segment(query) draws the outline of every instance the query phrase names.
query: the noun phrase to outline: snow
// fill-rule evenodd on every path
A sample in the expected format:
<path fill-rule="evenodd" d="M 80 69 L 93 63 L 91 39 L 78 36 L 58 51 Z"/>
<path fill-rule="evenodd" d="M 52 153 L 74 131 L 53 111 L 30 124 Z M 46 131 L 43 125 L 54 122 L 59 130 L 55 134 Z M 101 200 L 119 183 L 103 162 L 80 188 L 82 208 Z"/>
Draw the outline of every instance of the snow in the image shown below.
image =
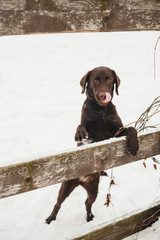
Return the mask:
<path fill-rule="evenodd" d="M 136 120 L 146 109 L 159 94 L 160 86 L 160 43 L 157 47 L 156 58 L 157 79 L 154 79 L 154 48 L 160 32 L 124 32 L 120 33 L 88 33 L 15 36 L 0 37 L 0 134 L 0 167 L 21 162 L 32 160 L 39 157 L 52 155 L 75 147 L 74 136 L 76 128 L 80 121 L 80 114 L 85 95 L 81 95 L 80 80 L 87 71 L 98 66 L 107 66 L 115 70 L 121 81 L 119 96 L 114 95 L 113 101 L 122 120 L 125 125 Z M 108 221 L 113 221 L 119 217 L 142 207 L 151 206 L 160 199 L 160 179 L 159 174 L 160 168 L 157 164 L 157 171 L 154 169 L 152 159 L 146 161 L 147 168 L 144 167 L 141 161 L 113 169 L 114 178 L 116 185 L 111 188 L 112 203 L 107 209 L 104 205 L 109 183 L 109 178 L 103 177 L 100 182 L 98 198 L 93 206 L 93 210 L 95 217 L 91 223 L 86 223 L 84 202 L 86 198 L 86 192 L 80 187 L 75 189 L 69 198 L 63 204 L 56 221 L 49 225 L 45 225 L 45 219 L 50 213 L 56 200 L 60 184 L 52 186 L 0 200 L 0 239 L 5 240 L 15 239 L 20 240 L 35 240 L 50 239 L 66 240 L 82 235 Z M 159 222 L 152 227 L 139 234 L 137 239 L 150 239 L 154 240 L 160 238 Z M 150 120 L 150 125 L 159 124 L 159 113 Z M 108 175 L 112 174 L 109 169 Z"/>

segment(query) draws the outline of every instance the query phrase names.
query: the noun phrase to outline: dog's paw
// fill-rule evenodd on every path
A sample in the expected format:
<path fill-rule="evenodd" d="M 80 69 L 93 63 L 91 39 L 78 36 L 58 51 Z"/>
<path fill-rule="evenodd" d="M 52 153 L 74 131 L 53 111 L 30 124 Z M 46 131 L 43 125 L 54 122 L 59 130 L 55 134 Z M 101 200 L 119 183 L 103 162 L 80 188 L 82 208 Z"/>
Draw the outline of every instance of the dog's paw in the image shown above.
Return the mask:
<path fill-rule="evenodd" d="M 52 215 L 50 215 L 46 220 L 46 224 L 50 224 L 53 220 L 56 220 L 56 216 Z"/>
<path fill-rule="evenodd" d="M 93 220 L 94 216 L 92 213 L 88 213 L 90 214 L 87 214 L 87 222 L 89 222 Z"/>
<path fill-rule="evenodd" d="M 76 131 L 75 137 L 75 141 L 79 142 L 83 140 L 84 139 L 88 139 L 88 133 L 86 129 L 83 125 L 79 125 Z"/>
<path fill-rule="evenodd" d="M 139 148 L 138 141 L 137 142 L 133 141 L 135 142 L 128 141 L 127 144 L 127 149 L 130 154 L 134 156 L 137 154 Z"/>
<path fill-rule="evenodd" d="M 130 154 L 134 156 L 136 155 L 139 149 L 139 145 L 137 136 L 137 132 L 136 129 L 133 128 L 133 127 L 129 127 L 131 128 L 128 128 L 128 132 L 126 138 L 127 136 L 127 149 Z"/>

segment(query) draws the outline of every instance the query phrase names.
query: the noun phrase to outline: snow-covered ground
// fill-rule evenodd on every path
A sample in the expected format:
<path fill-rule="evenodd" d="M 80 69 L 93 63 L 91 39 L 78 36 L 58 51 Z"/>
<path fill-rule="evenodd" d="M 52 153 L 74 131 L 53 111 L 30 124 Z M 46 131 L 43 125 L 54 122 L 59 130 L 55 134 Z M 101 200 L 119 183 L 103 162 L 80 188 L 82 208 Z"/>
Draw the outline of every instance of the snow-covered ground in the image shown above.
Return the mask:
<path fill-rule="evenodd" d="M 160 93 L 160 42 L 157 48 L 156 58 L 157 76 L 154 80 L 154 48 L 160 32 L 130 32 L 128 33 L 86 33 L 14 36 L 0 37 L 0 166 L 31 160 L 37 157 L 46 156 L 75 147 L 74 136 L 76 128 L 80 121 L 80 115 L 82 104 L 85 98 L 81 93 L 79 81 L 88 70 L 101 65 L 114 69 L 121 80 L 119 91 L 120 96 L 115 95 L 113 101 L 125 125 L 137 119 L 140 115 Z M 84 202 L 86 198 L 86 192 L 80 187 L 75 190 L 62 206 L 56 221 L 49 225 L 45 225 L 45 219 L 50 213 L 55 202 L 60 185 L 56 185 L 0 200 L 0 240 L 7 240 L 49 240 L 53 239 L 68 240 L 83 234 L 99 225 L 142 207 L 151 206 L 160 198 L 160 165 L 155 171 L 152 161 L 148 159 L 146 169 L 141 161 L 113 169 L 113 173 L 116 185 L 111 188 L 112 204 L 107 209 L 104 205 L 106 196 L 108 190 L 109 178 L 103 177 L 100 183 L 98 198 L 93 206 L 95 217 L 94 221 L 87 223 L 85 217 L 85 209 Z M 139 234 L 138 239 L 153 240 L 160 239 L 159 221 L 152 227 Z M 151 125 L 159 124 L 159 115 L 152 117 Z M 112 171 L 108 171 L 109 176 Z"/>

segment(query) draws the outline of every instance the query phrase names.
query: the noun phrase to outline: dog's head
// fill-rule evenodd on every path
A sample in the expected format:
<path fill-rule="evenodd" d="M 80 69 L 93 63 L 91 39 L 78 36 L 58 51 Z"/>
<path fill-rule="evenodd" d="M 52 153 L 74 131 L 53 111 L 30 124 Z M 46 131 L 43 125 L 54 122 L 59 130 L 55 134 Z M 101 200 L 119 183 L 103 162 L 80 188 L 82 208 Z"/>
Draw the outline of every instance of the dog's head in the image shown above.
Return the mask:
<path fill-rule="evenodd" d="M 118 96 L 118 88 L 120 84 L 120 80 L 118 76 L 116 75 L 115 71 L 110 69 L 106 67 L 97 67 L 90 71 L 81 79 L 80 84 L 82 87 L 82 93 L 84 93 L 86 88 L 87 98 L 93 99 L 93 98 L 97 101 L 99 105 L 104 106 L 105 106 L 112 100 L 113 96 L 114 87 L 115 85 L 115 90 Z"/>

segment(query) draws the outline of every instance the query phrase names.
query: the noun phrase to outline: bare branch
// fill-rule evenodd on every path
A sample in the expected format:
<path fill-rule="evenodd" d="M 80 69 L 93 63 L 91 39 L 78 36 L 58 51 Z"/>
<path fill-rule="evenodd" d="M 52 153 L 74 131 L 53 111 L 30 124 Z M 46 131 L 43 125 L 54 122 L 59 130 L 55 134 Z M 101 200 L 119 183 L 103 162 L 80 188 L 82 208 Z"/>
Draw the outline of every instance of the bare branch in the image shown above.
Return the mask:
<path fill-rule="evenodd" d="M 160 40 L 160 35 L 157 40 L 156 44 L 154 48 L 154 80 L 156 77 L 156 51 L 159 40 Z"/>
<path fill-rule="evenodd" d="M 146 126 L 146 125 L 151 118 L 151 117 L 160 112 L 160 96 L 156 97 L 158 98 L 155 98 L 151 105 L 148 107 L 144 113 L 142 113 L 138 120 L 137 120 L 135 124 L 135 128 L 137 129 L 137 132 L 143 131 L 143 130 L 148 128 L 151 127 L 156 127 L 154 126 Z"/>

